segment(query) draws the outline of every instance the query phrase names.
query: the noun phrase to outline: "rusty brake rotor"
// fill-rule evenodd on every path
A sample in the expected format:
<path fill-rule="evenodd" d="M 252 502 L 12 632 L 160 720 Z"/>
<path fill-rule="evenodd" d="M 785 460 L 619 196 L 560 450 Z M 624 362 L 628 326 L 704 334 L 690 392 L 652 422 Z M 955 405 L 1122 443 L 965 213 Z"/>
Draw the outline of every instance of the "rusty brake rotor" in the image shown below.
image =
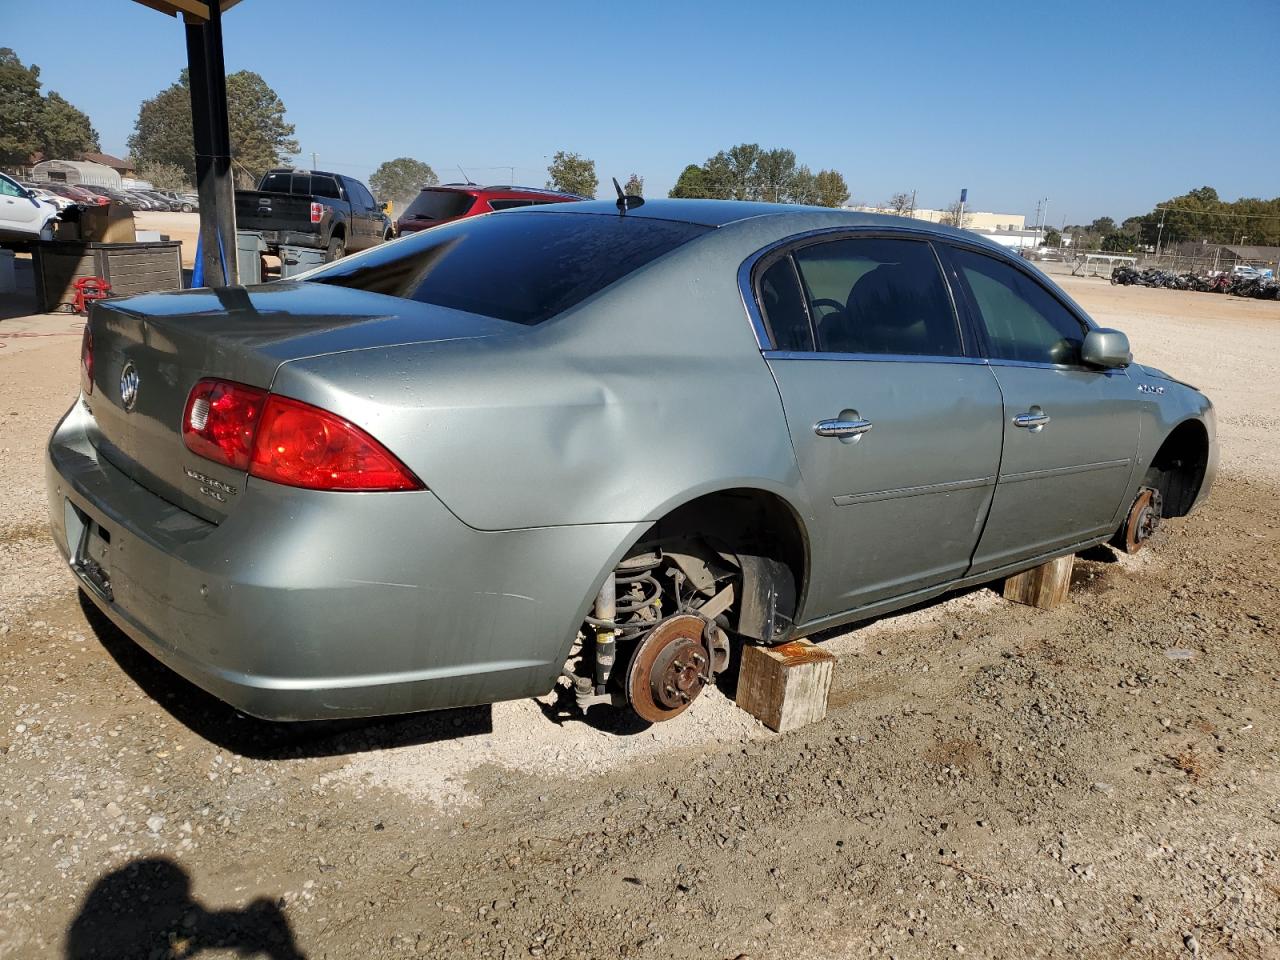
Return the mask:
<path fill-rule="evenodd" d="M 1143 488 L 1136 498 L 1125 523 L 1123 547 L 1127 553 L 1134 554 L 1141 550 L 1146 540 L 1152 536 L 1158 527 L 1162 517 L 1162 498 L 1160 492 L 1151 488 Z"/>
<path fill-rule="evenodd" d="M 662 622 L 645 637 L 633 654 L 626 678 L 626 694 L 632 709 L 642 718 L 650 722 L 659 722 L 673 718 L 683 712 L 704 689 L 711 676 L 709 653 L 703 643 L 704 620 L 697 616 L 685 614 L 672 617 Z"/>

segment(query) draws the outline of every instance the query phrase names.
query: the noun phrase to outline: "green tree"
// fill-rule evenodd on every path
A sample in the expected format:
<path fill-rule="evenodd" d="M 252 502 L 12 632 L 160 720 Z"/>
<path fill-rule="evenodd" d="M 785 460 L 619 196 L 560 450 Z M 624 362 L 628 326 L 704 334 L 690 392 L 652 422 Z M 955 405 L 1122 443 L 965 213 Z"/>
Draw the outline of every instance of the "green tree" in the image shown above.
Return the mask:
<path fill-rule="evenodd" d="M 599 182 L 596 174 L 594 161 L 571 152 L 557 151 L 547 169 L 549 178 L 546 188 L 591 198 L 595 197 Z"/>
<path fill-rule="evenodd" d="M 185 68 L 176 82 L 141 104 L 133 133 L 128 140 L 128 146 L 135 163 L 140 169 L 160 164 L 170 164 L 180 167 L 191 182 L 195 181 L 195 170 L 190 98 L 187 70 Z"/>
<path fill-rule="evenodd" d="M 251 71 L 239 71 L 227 76 L 228 114 L 232 156 L 237 167 L 256 182 L 267 170 L 287 162 L 300 151 L 298 141 L 292 138 L 296 127 L 286 121 L 284 102 L 258 73 Z"/>
<path fill-rule="evenodd" d="M 801 165 L 792 174 L 788 181 L 786 192 L 781 199 L 785 202 L 809 205 L 815 205 L 819 204 L 820 196 L 817 179 L 807 166 Z"/>
<path fill-rule="evenodd" d="M 680 175 L 676 183 L 667 195 L 672 198 L 705 198 L 709 196 L 704 168 L 695 164 L 688 164 Z"/>
<path fill-rule="evenodd" d="M 7 47 L 0 47 L 0 164 L 10 166 L 27 164 L 40 146 L 39 128 L 43 104 L 40 94 L 39 67 L 25 67 L 13 50 Z"/>
<path fill-rule="evenodd" d="M 1117 232 L 1117 227 L 1114 220 L 1109 217 L 1101 217 L 1094 220 L 1087 229 L 1091 232 L 1105 236 L 1105 235 Z"/>
<path fill-rule="evenodd" d="M 1102 238 L 1100 248 L 1103 252 L 1122 253 L 1133 252 L 1136 246 L 1137 238 L 1128 234 L 1114 231 L 1107 234 Z"/>
<path fill-rule="evenodd" d="M 252 71 L 240 71 L 227 76 L 228 115 L 232 157 L 237 171 L 255 180 L 272 167 L 282 165 L 298 152 L 299 146 L 293 135 L 296 128 L 285 120 L 285 107 L 281 99 L 259 74 Z M 195 172 L 189 81 L 185 68 L 176 82 L 141 104 L 134 132 L 127 142 L 138 166 L 167 162 L 181 167 L 194 182 Z"/>
<path fill-rule="evenodd" d="M 43 101 L 40 117 L 40 149 L 46 158 L 75 158 L 86 152 L 96 152 L 100 150 L 99 138 L 87 115 L 52 90 Z"/>
<path fill-rule="evenodd" d="M 758 151 L 755 160 L 752 197 L 775 203 L 790 199 L 798 193 L 805 193 L 811 185 L 804 177 L 797 177 L 798 172 L 796 155 L 791 149 L 779 148 Z"/>
<path fill-rule="evenodd" d="M 184 170 L 176 164 L 168 163 L 154 163 L 154 162 L 140 167 L 137 172 L 138 178 L 151 183 L 155 189 L 179 192 L 188 192 L 192 190 L 191 181 Z"/>
<path fill-rule="evenodd" d="M 848 200 L 850 193 L 846 182 L 839 172 L 832 170 L 821 170 L 815 176 L 815 184 L 817 197 L 816 204 L 822 206 L 835 208 L 841 206 Z"/>
<path fill-rule="evenodd" d="M 1050 227 L 1044 236 L 1043 243 L 1044 246 L 1057 248 L 1061 246 L 1062 242 L 1062 236 L 1060 232 Z"/>
<path fill-rule="evenodd" d="M 422 187 L 438 184 L 439 180 L 431 166 L 424 162 L 408 157 L 402 157 L 382 163 L 369 178 L 369 187 L 379 202 L 390 201 L 397 206 L 406 205 L 416 197 Z"/>
<path fill-rule="evenodd" d="M 625 195 L 643 197 L 644 183 L 644 179 L 637 174 L 633 172 L 624 185 L 624 191 Z"/>

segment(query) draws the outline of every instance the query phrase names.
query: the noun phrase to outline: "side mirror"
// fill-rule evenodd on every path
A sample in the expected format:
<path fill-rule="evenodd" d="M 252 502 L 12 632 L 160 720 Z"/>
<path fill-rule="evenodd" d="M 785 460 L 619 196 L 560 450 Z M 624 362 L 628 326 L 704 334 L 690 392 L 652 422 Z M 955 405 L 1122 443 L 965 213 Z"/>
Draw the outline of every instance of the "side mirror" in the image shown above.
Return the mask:
<path fill-rule="evenodd" d="M 1086 334 L 1081 349 L 1081 359 L 1087 365 L 1105 368 L 1121 368 L 1129 366 L 1132 362 L 1132 355 L 1127 337 L 1123 332 L 1106 328 L 1091 330 Z"/>

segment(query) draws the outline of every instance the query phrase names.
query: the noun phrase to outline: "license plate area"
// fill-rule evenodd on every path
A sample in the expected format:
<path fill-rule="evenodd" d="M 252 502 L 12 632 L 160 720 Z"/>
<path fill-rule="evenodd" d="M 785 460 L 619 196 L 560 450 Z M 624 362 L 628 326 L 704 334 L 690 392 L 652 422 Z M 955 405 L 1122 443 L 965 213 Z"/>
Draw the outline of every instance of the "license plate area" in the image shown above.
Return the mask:
<path fill-rule="evenodd" d="M 71 566 L 85 584 L 105 601 L 112 602 L 114 598 L 109 572 L 109 552 L 111 540 L 111 532 L 67 500 L 64 516 Z"/>

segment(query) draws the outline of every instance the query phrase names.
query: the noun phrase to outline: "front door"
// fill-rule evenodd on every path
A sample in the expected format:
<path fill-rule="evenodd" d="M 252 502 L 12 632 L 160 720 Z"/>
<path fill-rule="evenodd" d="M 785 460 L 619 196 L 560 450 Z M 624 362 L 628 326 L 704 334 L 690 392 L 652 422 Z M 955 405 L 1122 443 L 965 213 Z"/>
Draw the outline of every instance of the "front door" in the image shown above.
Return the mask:
<path fill-rule="evenodd" d="M 775 348 L 765 353 L 777 383 L 809 502 L 813 573 L 802 619 L 814 620 L 956 579 L 966 572 L 990 504 L 1001 447 L 1001 398 L 993 374 L 980 358 L 966 355 L 957 317 L 931 244 L 921 240 L 863 237 L 811 242 L 762 265 L 757 295 Z"/>
<path fill-rule="evenodd" d="M 993 506 L 974 559 L 974 572 L 994 569 L 1112 532 L 1119 526 L 1136 453 L 1139 423 L 1138 394 L 1126 371 L 1089 368 L 1080 362 L 1079 348 L 1087 328 L 1071 309 L 1031 275 L 995 258 L 967 249 L 951 248 L 958 276 L 986 337 L 990 363 L 1004 398 L 1003 454 Z"/>
<path fill-rule="evenodd" d="M 40 205 L 31 199 L 26 190 L 6 177 L 0 177 L 0 227 L 19 233 L 27 233 L 33 235 L 38 234 L 38 222 L 42 213 Z"/>

